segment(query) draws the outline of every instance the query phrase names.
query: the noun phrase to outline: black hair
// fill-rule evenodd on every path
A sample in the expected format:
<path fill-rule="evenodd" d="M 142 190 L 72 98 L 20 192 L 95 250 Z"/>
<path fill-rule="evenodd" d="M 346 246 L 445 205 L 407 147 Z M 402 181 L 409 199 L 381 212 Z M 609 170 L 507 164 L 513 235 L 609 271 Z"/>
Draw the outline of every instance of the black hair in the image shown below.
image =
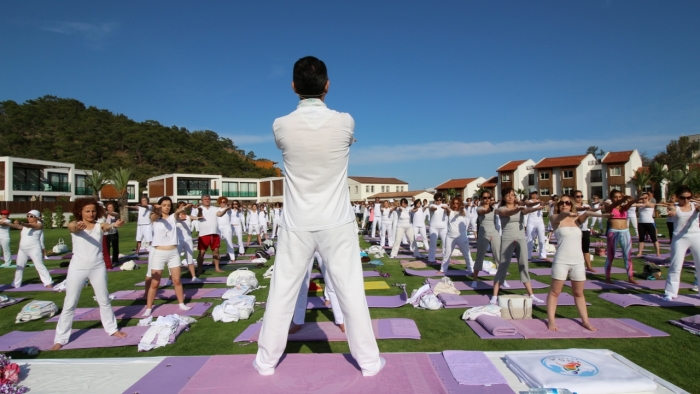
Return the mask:
<path fill-rule="evenodd" d="M 509 193 L 514 193 L 515 195 L 515 192 L 514 188 L 510 187 L 509 187 L 502 190 L 501 195 L 502 198 L 500 203 L 499 206 L 503 206 L 506 204 L 505 200 L 505 196 L 511 194 Z"/>
<path fill-rule="evenodd" d="M 479 197 L 482 198 L 485 193 L 488 193 L 489 195 L 489 197 L 493 197 L 493 195 L 489 190 L 485 190 L 483 191 L 482 191 Z"/>
<path fill-rule="evenodd" d="M 169 213 L 167 214 L 174 214 L 177 209 L 175 207 L 170 197 L 166 196 L 162 196 L 158 201 L 157 204 L 161 206 L 164 201 L 169 201 L 171 204 L 171 209 Z"/>
<path fill-rule="evenodd" d="M 405 203 L 408 205 L 408 200 L 406 198 L 402 198 L 400 201 L 400 203 L 402 206 L 404 202 Z"/>
<path fill-rule="evenodd" d="M 324 94 L 326 85 L 328 81 L 327 69 L 324 62 L 312 56 L 308 56 L 300 59 L 294 64 L 293 73 L 293 81 L 296 92 L 301 98 L 315 97 L 319 97 Z"/>
<path fill-rule="evenodd" d="M 439 192 L 437 192 L 434 196 L 434 201 L 437 201 L 438 198 L 443 200 L 444 202 L 444 197 L 443 193 Z"/>
<path fill-rule="evenodd" d="M 688 186 L 684 185 L 680 185 L 676 190 L 675 192 L 675 196 L 679 198 L 684 193 L 690 193 L 692 198 L 692 196 L 693 194 L 691 190 Z"/>
<path fill-rule="evenodd" d="M 616 189 L 614 189 L 610 191 L 609 196 L 611 199 L 617 194 L 623 194 L 620 190 Z"/>

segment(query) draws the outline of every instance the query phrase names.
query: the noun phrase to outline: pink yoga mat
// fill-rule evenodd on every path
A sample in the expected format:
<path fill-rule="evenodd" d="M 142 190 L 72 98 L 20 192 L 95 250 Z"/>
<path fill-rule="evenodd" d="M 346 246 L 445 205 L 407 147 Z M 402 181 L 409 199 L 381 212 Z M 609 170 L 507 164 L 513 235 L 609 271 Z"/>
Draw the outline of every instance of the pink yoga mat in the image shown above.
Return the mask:
<path fill-rule="evenodd" d="M 601 318 L 593 318 L 589 319 L 591 324 L 599 330 L 597 331 L 590 331 L 582 327 L 579 319 L 560 319 L 555 320 L 559 331 L 552 331 L 547 328 L 547 321 L 539 319 L 511 320 L 511 324 L 517 328 L 519 333 L 527 339 L 552 339 L 575 338 L 642 338 L 660 335 L 652 335 L 645 327 L 654 330 L 653 328 L 640 324 L 632 325 L 623 319 Z M 668 334 L 658 331 L 664 336 L 668 336 Z"/>
<path fill-rule="evenodd" d="M 191 278 L 181 278 L 182 285 L 194 285 L 217 284 L 226 284 L 228 277 L 213 277 L 199 278 L 203 281 L 193 282 Z M 168 280 L 167 278 L 161 278 L 159 287 L 165 287 Z M 135 286 L 141 287 L 145 286 L 145 281 L 135 284 Z"/>
<path fill-rule="evenodd" d="M 51 288 L 46 288 L 43 284 L 39 283 L 40 284 L 26 284 L 18 288 L 14 288 L 10 287 L 3 290 L 6 292 L 57 292 Z"/>
<path fill-rule="evenodd" d="M 366 296 L 368 307 L 373 308 L 398 308 L 406 304 L 408 297 L 404 291 L 403 293 L 395 296 Z M 308 297 L 307 302 L 307 309 L 328 309 L 329 307 L 325 305 L 323 298 L 319 297 Z"/>
<path fill-rule="evenodd" d="M 666 281 L 662 280 L 656 280 L 652 281 L 648 280 L 637 280 L 638 286 L 628 282 L 614 280 L 612 284 L 608 284 L 601 280 L 585 281 L 584 289 L 591 290 L 608 290 L 612 289 L 619 290 L 625 289 L 628 290 L 632 289 L 637 290 L 643 289 L 644 290 L 660 290 L 665 288 Z M 691 284 L 681 282 L 679 287 L 684 289 L 687 288 L 692 288 Z M 569 281 L 564 284 L 570 287 L 571 285 Z"/>
<path fill-rule="evenodd" d="M 68 272 L 68 268 L 57 268 L 59 269 L 55 269 L 49 270 L 49 273 L 54 274 L 67 274 Z M 107 269 L 108 272 L 119 272 L 123 271 L 119 268 L 117 267 L 115 267 L 111 269 Z"/>
<path fill-rule="evenodd" d="M 115 300 L 128 300 L 145 299 L 145 290 L 125 290 L 112 293 Z M 218 289 L 204 288 L 197 288 L 195 289 L 184 289 L 184 293 L 185 299 L 195 299 L 206 298 L 212 291 Z M 175 290 L 171 289 L 166 289 L 160 290 L 156 293 L 156 298 L 160 300 L 176 300 Z M 224 291 L 227 289 L 219 289 Z"/>
<path fill-rule="evenodd" d="M 375 271 L 363 271 L 363 277 L 380 277 L 379 273 Z M 319 272 L 312 272 L 310 278 L 313 279 L 323 279 L 323 275 Z"/>
<path fill-rule="evenodd" d="M 641 306 L 664 307 L 677 307 L 700 306 L 700 295 L 680 295 L 672 301 L 665 301 L 661 295 L 657 294 L 627 294 L 605 293 L 599 295 L 600 298 L 625 308 L 629 306 Z"/>
<path fill-rule="evenodd" d="M 453 282 L 457 290 L 463 290 L 467 291 L 472 290 L 493 290 L 493 284 L 481 281 L 477 281 L 477 285 L 475 289 L 471 287 L 472 281 L 457 281 Z M 525 289 L 525 285 L 518 281 L 507 281 L 510 287 L 501 287 L 501 289 L 506 291 L 510 289 Z M 532 279 L 530 283 L 533 289 L 537 289 L 546 288 L 550 286 Z M 429 278 L 424 282 L 430 284 L 431 289 L 435 287 L 440 281 L 439 279 L 431 279 Z"/>
<path fill-rule="evenodd" d="M 177 314 L 183 316 L 201 316 L 214 304 L 206 302 L 190 303 L 187 305 L 193 308 L 185 311 L 179 308 L 178 304 L 165 304 L 155 305 L 152 312 L 152 316 L 156 318 L 160 316 L 165 316 L 173 314 Z M 129 306 L 113 306 L 112 308 L 117 319 L 124 319 L 141 318 L 146 309 L 146 305 L 133 305 Z M 93 308 L 76 308 L 74 317 L 74 321 L 99 321 L 101 320 L 99 307 Z M 45 322 L 58 322 L 60 315 L 56 315 L 50 319 Z"/>
<path fill-rule="evenodd" d="M 478 368 L 479 372 L 478 374 L 468 372 L 465 377 L 468 381 L 468 384 L 462 384 L 458 383 L 453 373 L 447 364 L 442 354 L 429 354 L 433 367 L 447 390 L 447 393 L 472 394 L 516 394 L 508 384 L 498 384 L 494 382 L 500 381 L 499 376 L 502 378 L 502 376 L 495 366 L 488 360 L 489 365 L 480 364 Z M 478 381 L 481 377 L 487 375 L 495 378 L 487 385 L 477 385 Z"/>
<path fill-rule="evenodd" d="M 419 270 L 404 268 L 404 272 L 408 275 L 413 276 L 430 277 L 449 276 L 447 277 L 458 276 L 470 276 L 466 270 L 447 270 L 447 273 L 438 273 L 438 270 Z M 486 271 L 479 271 L 479 277 L 493 276 L 496 274 L 491 274 Z"/>
<path fill-rule="evenodd" d="M 540 276 L 551 276 L 551 267 L 547 267 L 543 268 L 530 268 L 527 272 Z M 586 274 L 591 275 L 601 274 L 605 274 L 604 267 L 594 267 L 596 270 L 596 272 L 592 272 L 586 271 Z M 627 272 L 623 268 L 615 267 L 611 267 L 611 274 L 623 274 Z"/>
<path fill-rule="evenodd" d="M 0 309 L 3 308 L 18 304 L 19 303 L 25 300 L 25 298 L 21 298 L 21 297 L 19 298 L 15 298 L 3 304 L 0 304 Z"/>
<path fill-rule="evenodd" d="M 477 294 L 473 295 L 463 295 L 455 296 L 460 298 L 465 303 L 443 303 L 446 308 L 468 308 L 488 305 L 490 301 L 490 296 L 486 294 Z M 574 297 L 570 294 L 563 292 L 559 294 L 557 305 L 560 306 L 574 306 L 575 302 Z M 542 302 L 533 302 L 533 305 L 545 307 L 548 293 L 535 293 L 536 297 L 542 300 Z M 586 305 L 591 305 L 588 301 Z"/>
<path fill-rule="evenodd" d="M 372 320 L 372 323 L 376 339 L 420 339 L 420 334 L 414 321 L 410 319 L 396 318 L 390 318 L 388 319 Z M 347 341 L 346 335 L 334 322 L 306 322 L 300 331 L 288 336 L 288 341 Z M 233 342 L 257 342 L 262 323 L 253 323 L 237 337 Z"/>

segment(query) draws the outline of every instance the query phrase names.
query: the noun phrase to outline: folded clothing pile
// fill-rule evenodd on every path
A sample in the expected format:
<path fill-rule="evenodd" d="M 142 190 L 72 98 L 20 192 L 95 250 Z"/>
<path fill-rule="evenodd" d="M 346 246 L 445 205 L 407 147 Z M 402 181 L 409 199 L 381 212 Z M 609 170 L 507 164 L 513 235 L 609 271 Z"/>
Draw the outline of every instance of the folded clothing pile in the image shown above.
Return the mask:
<path fill-rule="evenodd" d="M 682 318 L 677 321 L 670 321 L 670 323 L 678 326 L 695 335 L 700 335 L 700 315 L 693 315 L 695 316 L 690 316 Z"/>
<path fill-rule="evenodd" d="M 215 322 L 220 321 L 225 323 L 248 319 L 253 312 L 254 312 L 255 296 L 243 295 L 237 295 L 229 298 L 220 305 L 216 306 L 212 312 L 212 317 Z"/>
<path fill-rule="evenodd" d="M 229 289 L 223 294 L 221 298 L 227 300 L 233 297 L 238 296 L 245 295 L 251 292 L 252 290 L 250 286 L 242 285 L 237 285 Z"/>
<path fill-rule="evenodd" d="M 506 355 L 506 364 L 517 375 L 519 379 L 532 388 L 564 388 L 579 394 L 612 394 L 634 392 L 652 392 L 656 390 L 656 384 L 653 380 L 613 357 L 612 352 L 578 349 L 563 349 L 540 353 L 516 353 Z"/>
<path fill-rule="evenodd" d="M 152 317 L 140 320 L 139 325 L 144 326 L 146 325 L 150 327 L 143 336 L 138 345 L 138 351 L 142 352 L 165 346 L 169 344 L 171 335 L 176 333 L 181 325 L 186 328 L 192 323 L 197 321 L 191 317 L 174 314 L 172 315 L 162 316 L 158 317 L 156 321 L 152 321 Z"/>
<path fill-rule="evenodd" d="M 462 316 L 462 320 L 475 320 L 482 315 L 486 315 L 501 318 L 501 308 L 496 305 L 489 304 L 484 306 L 470 308 L 465 311 Z"/>
<path fill-rule="evenodd" d="M 411 297 L 405 302 L 414 306 L 414 308 L 419 308 L 433 310 L 441 309 L 443 306 L 442 302 L 436 296 L 431 289 L 429 283 L 417 289 L 413 290 Z"/>

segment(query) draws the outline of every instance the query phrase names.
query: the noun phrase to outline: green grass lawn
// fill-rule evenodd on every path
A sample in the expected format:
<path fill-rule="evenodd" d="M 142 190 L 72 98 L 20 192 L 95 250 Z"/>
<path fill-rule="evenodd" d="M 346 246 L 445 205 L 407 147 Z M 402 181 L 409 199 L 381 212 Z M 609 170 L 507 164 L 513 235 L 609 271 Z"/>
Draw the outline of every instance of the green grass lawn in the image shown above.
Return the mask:
<path fill-rule="evenodd" d="M 618 353 L 667 380 L 691 392 L 700 392 L 700 379 L 696 378 L 700 355 L 696 351 L 700 338 L 667 323 L 670 320 L 700 313 L 697 308 L 620 307 L 598 298 L 599 291 L 586 291 L 587 300 L 593 305 L 589 307 L 590 317 L 632 318 L 668 333 L 671 337 L 638 339 L 516 340 L 480 340 L 460 318 L 464 309 L 444 309 L 436 311 L 419 310 L 409 306 L 393 309 L 369 309 L 373 318 L 405 317 L 415 320 L 421 332 L 422 340 L 388 340 L 378 341 L 381 352 L 433 352 L 451 349 L 491 351 L 575 348 L 606 348 Z M 257 309 L 250 319 L 233 323 L 216 323 L 208 316 L 191 326 L 190 331 L 182 334 L 175 344 L 145 353 L 139 353 L 132 347 L 41 352 L 38 358 L 136 357 L 231 354 L 256 353 L 256 344 L 241 346 L 232 342 L 244 329 L 262 317 L 264 309 Z M 53 329 L 56 324 L 37 321 L 16 325 L 13 320 L 25 302 L 0 310 L 0 335 L 15 330 L 31 331 Z M 367 280 L 386 280 L 389 284 L 405 283 L 410 291 L 420 286 L 425 278 L 404 276 L 398 260 L 383 258 L 385 265 L 379 269 L 391 273 L 391 278 L 367 278 Z M 346 353 L 350 350 L 345 342 L 311 342 L 305 343 L 289 342 L 287 352 L 321 353 L 325 352 Z M 135 289 L 134 284 L 143 280 L 145 273 L 143 268 L 135 272 L 109 272 L 109 291 Z M 135 224 L 130 224 L 119 230 L 122 254 L 134 248 Z M 46 230 L 45 238 L 47 249 L 51 249 L 59 237 L 70 245 L 70 236 L 67 230 Z M 64 293 L 41 292 L 27 295 L 30 299 L 51 300 L 62 306 Z M 307 311 L 307 321 L 332 321 L 332 312 L 328 310 Z M 84 288 L 78 307 L 95 307 L 91 288 Z M 15 269 L 0 269 L 0 283 L 9 284 L 12 280 Z M 558 315 L 562 317 L 577 317 L 576 307 L 558 307 Z M 35 270 L 29 267 L 25 272 L 24 283 L 40 283 Z M 100 322 L 76 322 L 73 328 L 101 328 Z M 401 291 L 393 286 L 391 290 L 368 291 L 368 295 L 394 295 Z M 266 268 L 254 269 L 261 285 L 269 285 L 269 280 L 261 279 Z M 16 253 L 20 232 L 12 231 L 12 252 Z M 534 307 L 533 317 L 546 318 L 545 308 Z M 692 283 L 694 278 L 691 271 L 683 270 L 682 281 Z M 266 300 L 268 288 L 253 292 L 258 300 Z M 509 280 L 517 280 L 517 264 L 511 264 Z M 143 303 L 139 301 L 114 301 L 113 305 L 129 305 Z M 532 275 L 533 279 L 546 283 L 550 282 L 550 277 Z M 659 220 L 657 224 L 661 233 L 666 235 L 665 221 Z M 137 319 L 120 321 L 120 326 L 137 324 Z M 604 262 L 602 257 L 595 257 L 593 264 L 600 267 Z M 48 268 L 58 267 L 60 261 L 48 261 Z M 17 359 L 27 357 L 20 353 L 10 353 Z M 642 260 L 635 260 L 635 267 L 641 270 Z M 62 281 L 65 275 L 54 276 L 54 281 Z M 615 266 L 623 267 L 622 260 L 616 259 Z M 214 275 L 213 270 L 207 270 L 205 276 Z M 363 249 L 369 245 L 361 241 Z M 619 279 L 625 279 L 623 275 L 615 275 Z M 684 295 L 690 290 L 681 290 Z M 9 293 L 18 296 L 22 293 Z M 547 292 L 543 289 L 535 292 Z"/>

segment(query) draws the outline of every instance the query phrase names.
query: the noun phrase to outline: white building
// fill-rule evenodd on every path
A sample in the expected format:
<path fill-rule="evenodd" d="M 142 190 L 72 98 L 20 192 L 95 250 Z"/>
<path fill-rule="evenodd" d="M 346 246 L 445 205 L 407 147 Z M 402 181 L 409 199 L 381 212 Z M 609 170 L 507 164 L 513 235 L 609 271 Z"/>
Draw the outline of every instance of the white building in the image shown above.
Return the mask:
<path fill-rule="evenodd" d="M 642 167 L 642 160 L 640 155 L 636 149 L 631 151 L 611 152 L 606 153 L 600 162 L 605 169 L 607 183 L 604 187 L 604 191 L 608 192 L 614 189 L 620 190 L 627 195 L 636 195 L 637 187 L 632 181 L 636 171 Z"/>
<path fill-rule="evenodd" d="M 148 179 L 148 198 L 153 200 L 167 195 L 176 202 L 182 201 L 195 203 L 199 201 L 203 195 L 210 195 L 214 200 L 220 196 L 224 196 L 230 199 L 236 199 L 246 202 L 283 202 L 283 177 L 255 178 L 230 178 L 219 175 L 193 174 L 166 174 Z"/>
<path fill-rule="evenodd" d="M 486 179 L 482 177 L 476 178 L 469 178 L 451 179 L 435 187 L 437 192 L 442 192 L 446 196 L 454 197 L 458 195 L 464 198 L 462 199 L 472 198 L 480 188 L 482 183 L 486 183 Z M 451 191 L 454 190 L 454 193 Z"/>
<path fill-rule="evenodd" d="M 367 201 L 372 196 L 378 193 L 401 192 L 409 191 L 408 183 L 395 178 L 365 177 L 350 176 L 348 179 L 348 183 L 350 198 L 351 201 Z"/>
<path fill-rule="evenodd" d="M 433 194 L 425 190 L 415 190 L 417 191 L 390 192 L 378 193 L 367 198 L 371 202 L 378 198 L 382 201 L 386 201 L 390 200 L 399 201 L 403 198 L 406 198 L 410 205 L 412 201 L 417 200 L 426 200 L 430 202 L 433 201 Z"/>
<path fill-rule="evenodd" d="M 509 161 L 497 169 L 498 177 L 498 183 L 496 187 L 496 198 L 500 199 L 502 190 L 511 187 L 516 190 L 523 190 L 527 192 L 531 189 L 537 188 L 537 182 L 534 169 L 535 163 L 532 159 L 525 160 L 521 160 Z"/>

